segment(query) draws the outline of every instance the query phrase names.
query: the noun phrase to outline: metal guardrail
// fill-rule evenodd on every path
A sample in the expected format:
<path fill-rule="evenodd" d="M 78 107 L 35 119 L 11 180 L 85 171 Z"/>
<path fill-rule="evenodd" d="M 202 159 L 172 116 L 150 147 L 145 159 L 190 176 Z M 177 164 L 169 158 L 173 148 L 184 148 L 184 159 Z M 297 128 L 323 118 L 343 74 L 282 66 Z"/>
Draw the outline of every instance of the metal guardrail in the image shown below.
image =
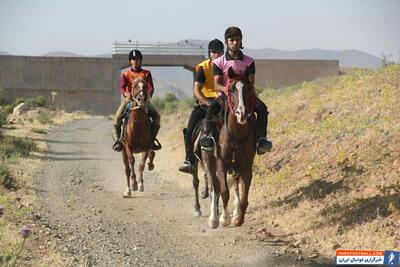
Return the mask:
<path fill-rule="evenodd" d="M 205 56 L 207 55 L 207 51 L 205 46 L 201 44 L 197 44 L 189 42 L 177 42 L 173 43 L 165 42 L 126 42 L 114 41 L 112 54 L 128 54 L 131 50 L 136 49 L 140 50 L 143 54 L 148 55 L 184 55 Z"/>

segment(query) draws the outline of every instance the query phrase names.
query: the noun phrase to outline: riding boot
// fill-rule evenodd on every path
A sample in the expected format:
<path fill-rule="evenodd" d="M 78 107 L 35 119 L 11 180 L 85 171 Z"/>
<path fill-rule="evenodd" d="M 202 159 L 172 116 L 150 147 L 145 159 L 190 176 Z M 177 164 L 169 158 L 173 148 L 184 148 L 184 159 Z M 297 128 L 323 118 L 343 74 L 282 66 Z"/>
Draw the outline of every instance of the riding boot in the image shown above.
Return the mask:
<path fill-rule="evenodd" d="M 267 139 L 267 134 L 266 136 L 267 131 L 268 121 L 268 114 L 266 118 L 261 120 L 257 120 L 256 140 L 258 140 L 256 145 L 257 155 L 261 155 L 267 152 L 270 152 L 272 148 L 272 142 Z"/>
<path fill-rule="evenodd" d="M 184 140 L 186 156 L 183 165 L 179 167 L 179 171 L 190 174 L 193 173 L 194 170 L 194 166 L 195 158 L 193 154 L 193 151 L 191 141 L 191 136 L 188 136 L 187 134 L 187 130 L 186 127 L 183 131 Z"/>
<path fill-rule="evenodd" d="M 117 139 L 112 148 L 113 148 L 113 150 L 117 152 L 121 152 L 123 147 L 121 139 L 121 126 L 119 125 L 114 125 L 114 129 L 115 133 Z"/>
<path fill-rule="evenodd" d="M 162 147 L 158 140 L 156 139 L 158 132 L 160 128 L 160 125 L 157 125 L 151 124 L 151 132 L 152 146 L 151 150 L 158 150 Z"/>

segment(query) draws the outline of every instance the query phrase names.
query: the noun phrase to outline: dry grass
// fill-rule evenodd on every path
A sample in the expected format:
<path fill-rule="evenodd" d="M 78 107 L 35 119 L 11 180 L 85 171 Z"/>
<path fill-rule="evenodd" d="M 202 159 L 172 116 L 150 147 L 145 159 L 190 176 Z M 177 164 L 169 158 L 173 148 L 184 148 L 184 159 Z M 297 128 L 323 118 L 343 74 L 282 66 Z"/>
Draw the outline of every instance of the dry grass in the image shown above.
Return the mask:
<path fill-rule="evenodd" d="M 22 240 L 18 233 L 19 229 L 23 226 L 31 227 L 33 231 L 33 238 L 28 238 L 18 263 L 21 265 L 38 266 L 66 266 L 70 262 L 57 249 L 54 242 L 50 243 L 46 243 L 49 239 L 44 233 L 41 224 L 32 219 L 32 214 L 35 212 L 37 200 L 33 175 L 37 169 L 44 163 L 40 160 L 40 156 L 47 150 L 47 146 L 43 137 L 43 132 L 49 132 L 54 125 L 60 125 L 76 119 L 88 118 L 88 115 L 79 112 L 71 113 L 49 111 L 45 109 L 36 109 L 36 111 L 30 112 L 18 118 L 15 124 L 5 126 L 1 133 L 5 136 L 0 147 L 0 151 L 6 151 L 9 146 L 13 145 L 13 140 L 19 140 L 28 144 L 35 140 L 36 148 L 21 154 L 21 153 L 6 158 L 0 163 L 6 165 L 18 185 L 16 189 L 11 191 L 4 188 L 0 185 L 0 205 L 4 206 L 4 216 L 0 217 L 0 256 L 5 257 L 12 257 L 18 250 Z M 9 265 L 13 260 L 8 262 Z"/>
<path fill-rule="evenodd" d="M 278 224 L 280 229 L 292 234 L 309 246 L 320 248 L 321 252 L 330 258 L 333 254 L 332 247 L 337 244 L 344 248 L 385 249 L 400 249 L 400 240 L 393 234 L 400 225 L 400 104 L 400 65 L 395 65 L 376 72 L 359 70 L 349 75 L 304 84 L 300 87 L 278 91 L 268 90 L 261 96 L 269 106 L 271 123 L 270 132 L 274 145 L 274 152 L 256 159 L 253 192 L 257 193 L 253 201 L 258 207 L 260 218 L 269 224 Z"/>
<path fill-rule="evenodd" d="M 267 103 L 270 111 L 269 135 L 275 145 L 273 151 L 261 157 L 256 157 L 253 170 L 254 178 L 251 190 L 250 208 L 257 214 L 259 220 L 271 225 L 278 231 L 290 234 L 297 240 L 302 240 L 302 247 L 317 248 L 324 257 L 332 258 L 334 254 L 333 246 L 351 249 L 400 249 L 398 230 L 400 221 L 400 65 L 395 65 L 379 71 L 358 70 L 348 75 L 320 80 L 281 90 L 265 89 L 260 97 Z M 186 125 L 189 116 L 188 112 L 163 116 L 161 139 L 164 149 L 156 156 L 161 159 L 156 169 L 161 173 L 167 173 L 170 178 L 185 187 L 191 187 L 191 176 L 179 173 L 176 168 L 182 163 L 184 155 L 183 140 L 181 131 Z"/>

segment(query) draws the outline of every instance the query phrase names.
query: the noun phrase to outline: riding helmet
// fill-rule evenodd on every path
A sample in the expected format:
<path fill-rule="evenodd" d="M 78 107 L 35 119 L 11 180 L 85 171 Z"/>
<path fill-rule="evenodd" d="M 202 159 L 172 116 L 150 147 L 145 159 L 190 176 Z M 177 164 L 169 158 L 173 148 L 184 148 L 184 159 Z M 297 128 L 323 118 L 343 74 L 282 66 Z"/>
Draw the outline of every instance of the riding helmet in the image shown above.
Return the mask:
<path fill-rule="evenodd" d="M 139 58 L 141 61 L 143 58 L 142 54 L 139 50 L 135 49 L 136 50 L 131 50 L 129 54 L 129 60 L 136 58 Z"/>

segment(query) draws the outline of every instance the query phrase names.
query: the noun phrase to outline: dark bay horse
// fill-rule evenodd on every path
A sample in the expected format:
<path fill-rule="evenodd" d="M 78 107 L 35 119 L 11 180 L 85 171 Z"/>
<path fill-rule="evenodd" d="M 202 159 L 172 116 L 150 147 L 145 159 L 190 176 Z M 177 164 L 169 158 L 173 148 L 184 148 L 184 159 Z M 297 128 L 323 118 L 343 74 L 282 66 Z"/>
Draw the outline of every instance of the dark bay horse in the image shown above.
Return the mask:
<path fill-rule="evenodd" d="M 124 197 L 130 197 L 133 191 L 144 191 L 143 173 L 146 161 L 149 156 L 150 160 L 147 167 L 151 171 L 154 167 L 153 161 L 155 156 L 155 151 L 151 150 L 152 144 L 150 128 L 150 122 L 147 113 L 147 103 L 148 99 L 147 84 L 145 80 L 141 78 L 134 79 L 132 86 L 132 90 L 130 98 L 132 103 L 129 118 L 124 133 L 122 156 L 125 167 L 125 171 L 127 182 L 127 188 L 124 194 Z M 135 162 L 134 153 L 141 153 L 141 159 L 139 165 L 139 176 L 137 181 L 134 166 Z"/>
<path fill-rule="evenodd" d="M 250 83 L 248 77 L 248 72 L 241 75 L 234 74 L 231 68 L 229 71 L 230 82 L 228 88 L 228 98 L 225 102 L 224 113 L 224 124 L 219 133 L 218 139 L 218 143 L 215 155 L 209 152 L 202 152 L 204 160 L 207 166 L 207 174 L 211 180 L 211 203 L 209 221 L 209 226 L 214 229 L 219 225 L 228 226 L 231 222 L 231 218 L 227 207 L 229 199 L 229 190 L 227 180 L 227 175 L 228 171 L 232 172 L 233 186 L 235 193 L 235 205 L 233 215 L 234 225 L 239 226 L 243 224 L 246 210 L 248 205 L 248 195 L 252 177 L 252 170 L 253 162 L 256 152 L 256 143 L 254 131 L 255 121 L 253 110 L 255 103 L 255 95 L 250 88 Z M 218 221 L 218 203 L 220 195 L 223 202 L 223 209 Z"/>

